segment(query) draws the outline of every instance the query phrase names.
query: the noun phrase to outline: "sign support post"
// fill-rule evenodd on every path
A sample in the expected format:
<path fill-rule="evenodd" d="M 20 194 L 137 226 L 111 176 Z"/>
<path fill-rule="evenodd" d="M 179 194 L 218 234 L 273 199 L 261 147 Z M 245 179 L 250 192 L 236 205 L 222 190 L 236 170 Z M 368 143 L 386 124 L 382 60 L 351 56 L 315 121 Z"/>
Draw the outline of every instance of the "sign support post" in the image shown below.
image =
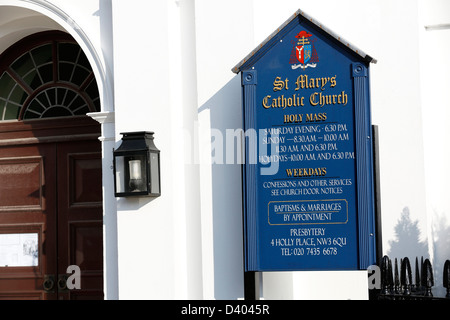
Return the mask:
<path fill-rule="evenodd" d="M 259 272 L 251 271 L 245 271 L 244 274 L 244 299 L 247 300 L 260 300 L 261 278 L 260 280 L 261 275 Z"/>

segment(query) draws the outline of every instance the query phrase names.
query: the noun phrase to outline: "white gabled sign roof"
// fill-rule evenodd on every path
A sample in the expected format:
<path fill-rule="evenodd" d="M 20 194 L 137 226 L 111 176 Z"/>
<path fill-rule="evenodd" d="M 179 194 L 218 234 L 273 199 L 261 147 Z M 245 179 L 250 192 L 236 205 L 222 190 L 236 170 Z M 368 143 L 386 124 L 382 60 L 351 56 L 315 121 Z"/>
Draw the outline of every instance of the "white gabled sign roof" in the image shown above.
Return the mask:
<path fill-rule="evenodd" d="M 373 63 L 377 63 L 377 60 L 367 54 L 363 51 L 332 31 L 321 23 L 310 16 L 300 9 L 299 9 L 287 20 L 250 53 L 233 68 L 232 71 L 237 74 L 241 71 L 241 67 L 249 60 L 260 50 L 272 39 L 277 36 L 279 32 L 295 19 L 300 16 L 317 26 L 324 31 L 329 35 L 337 40 L 360 56 L 361 56 L 364 61 Z"/>

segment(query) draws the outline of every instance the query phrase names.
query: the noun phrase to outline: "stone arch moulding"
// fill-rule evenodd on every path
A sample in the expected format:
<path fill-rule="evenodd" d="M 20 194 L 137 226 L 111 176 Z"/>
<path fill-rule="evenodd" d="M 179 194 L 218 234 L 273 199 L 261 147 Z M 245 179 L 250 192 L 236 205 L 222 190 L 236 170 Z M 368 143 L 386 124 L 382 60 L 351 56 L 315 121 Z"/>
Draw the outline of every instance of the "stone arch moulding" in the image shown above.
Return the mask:
<path fill-rule="evenodd" d="M 112 95 L 112 83 L 110 78 L 107 74 L 104 61 L 87 35 L 79 25 L 64 11 L 56 5 L 44 0 L 0 0 L 0 7 L 5 6 L 9 6 L 23 8 L 35 11 L 47 17 L 60 25 L 77 41 L 85 53 L 93 69 L 98 84 L 101 104 L 101 112 L 114 112 L 114 107 Z"/>

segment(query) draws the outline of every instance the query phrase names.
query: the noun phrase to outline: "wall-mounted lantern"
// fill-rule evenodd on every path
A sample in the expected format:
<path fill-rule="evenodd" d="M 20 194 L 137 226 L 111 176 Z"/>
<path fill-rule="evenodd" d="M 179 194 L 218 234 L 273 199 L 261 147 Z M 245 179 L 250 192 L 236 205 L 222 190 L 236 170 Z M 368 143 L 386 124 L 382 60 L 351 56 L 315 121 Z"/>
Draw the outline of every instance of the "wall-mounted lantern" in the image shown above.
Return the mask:
<path fill-rule="evenodd" d="M 160 152 L 154 144 L 153 132 L 127 132 L 122 134 L 122 142 L 119 148 L 114 151 L 114 162 L 115 194 L 116 197 L 146 196 L 158 197 L 161 195 L 160 184 Z"/>

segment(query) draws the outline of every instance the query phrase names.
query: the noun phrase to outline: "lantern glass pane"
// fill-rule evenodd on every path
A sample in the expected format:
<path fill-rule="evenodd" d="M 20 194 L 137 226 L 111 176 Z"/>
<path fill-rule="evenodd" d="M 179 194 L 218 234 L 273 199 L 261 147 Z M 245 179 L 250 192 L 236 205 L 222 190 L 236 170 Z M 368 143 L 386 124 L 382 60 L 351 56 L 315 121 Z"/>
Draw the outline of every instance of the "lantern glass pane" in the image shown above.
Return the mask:
<path fill-rule="evenodd" d="M 150 170 L 151 184 L 150 189 L 151 187 L 151 193 L 155 194 L 159 194 L 160 192 L 159 170 L 159 154 L 157 153 L 152 153 L 151 151 L 150 156 Z"/>
<path fill-rule="evenodd" d="M 115 159 L 115 167 L 116 171 L 115 175 L 116 185 L 116 193 L 121 193 L 126 192 L 125 185 L 125 157 L 123 156 L 116 156 Z"/>
<path fill-rule="evenodd" d="M 131 155 L 115 156 L 116 166 L 116 193 L 124 193 L 132 195 L 134 193 L 140 194 L 144 193 L 148 193 L 147 174 L 147 158 L 145 154 L 138 155 Z"/>
<path fill-rule="evenodd" d="M 145 155 L 133 155 L 133 156 L 126 157 L 127 166 L 126 164 L 128 182 L 125 186 L 127 192 L 137 193 L 144 192 L 148 192 L 147 179 L 147 169 L 146 165 L 147 161 Z"/>

